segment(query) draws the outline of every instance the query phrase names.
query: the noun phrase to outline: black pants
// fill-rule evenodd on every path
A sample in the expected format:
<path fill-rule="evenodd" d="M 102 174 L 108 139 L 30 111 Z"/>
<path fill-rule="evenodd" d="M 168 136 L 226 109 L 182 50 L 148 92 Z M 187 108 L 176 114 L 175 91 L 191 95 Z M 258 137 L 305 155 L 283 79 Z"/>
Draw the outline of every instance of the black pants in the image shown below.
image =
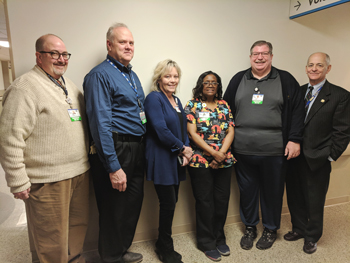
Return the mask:
<path fill-rule="evenodd" d="M 115 145 L 116 153 L 121 166 L 127 176 L 127 187 L 124 193 L 112 188 L 108 172 L 104 168 L 97 154 L 91 155 L 89 157 L 91 165 L 91 171 L 99 214 L 99 240 L 98 249 L 103 262 L 124 263 L 122 256 L 125 254 L 132 243 L 140 213 L 143 197 L 144 171 L 145 160 L 144 159 L 144 147 L 143 143 L 133 142 L 117 142 Z"/>
<path fill-rule="evenodd" d="M 172 235 L 172 225 L 174 214 L 176 204 L 178 200 L 179 185 L 155 185 L 155 189 L 157 193 L 160 205 L 159 216 L 159 232 L 158 239 L 156 243 L 157 248 L 163 251 L 170 251 L 174 250 Z"/>
<path fill-rule="evenodd" d="M 286 158 L 283 156 L 259 156 L 245 155 L 234 153 L 237 160 L 235 167 L 237 180 L 240 191 L 240 213 L 242 222 L 248 226 L 256 226 L 259 222 L 259 196 L 260 198 L 260 202 L 262 217 L 262 222 L 265 227 L 271 230 L 278 230 L 280 227 L 281 213 L 283 200 L 284 186 L 286 170 Z"/>
<path fill-rule="evenodd" d="M 231 183 L 232 167 L 228 168 L 215 169 L 209 168 L 198 168 L 188 167 L 194 196 L 196 200 L 196 229 L 197 245 L 199 249 L 203 251 L 214 250 L 219 245 L 227 244 L 224 232 L 224 227 L 227 215 Z"/>
<path fill-rule="evenodd" d="M 315 171 L 311 171 L 303 154 L 300 155 L 300 156 L 290 162 L 286 180 L 287 197 L 288 205 L 291 215 L 293 230 L 298 233 L 304 235 L 306 241 L 316 242 L 321 238 L 323 230 L 323 225 L 324 207 L 330 179 L 331 165 L 329 161 L 326 161 L 323 167 Z"/>

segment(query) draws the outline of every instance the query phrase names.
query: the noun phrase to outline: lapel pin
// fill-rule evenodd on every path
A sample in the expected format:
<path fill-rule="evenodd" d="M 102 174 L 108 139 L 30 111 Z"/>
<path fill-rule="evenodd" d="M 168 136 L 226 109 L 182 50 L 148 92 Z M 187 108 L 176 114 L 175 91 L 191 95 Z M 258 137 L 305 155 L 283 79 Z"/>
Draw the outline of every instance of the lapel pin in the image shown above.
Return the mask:
<path fill-rule="evenodd" d="M 324 103 L 326 101 L 323 99 L 321 99 L 321 103 Z"/>

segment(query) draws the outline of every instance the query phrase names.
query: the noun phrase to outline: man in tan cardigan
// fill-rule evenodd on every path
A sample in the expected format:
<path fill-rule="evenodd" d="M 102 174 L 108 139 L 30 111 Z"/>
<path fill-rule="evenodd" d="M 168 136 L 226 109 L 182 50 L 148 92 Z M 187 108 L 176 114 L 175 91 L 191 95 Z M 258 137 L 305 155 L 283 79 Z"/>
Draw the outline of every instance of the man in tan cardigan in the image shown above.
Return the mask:
<path fill-rule="evenodd" d="M 87 154 L 88 138 L 86 127 L 84 97 L 73 82 L 63 76 L 66 70 L 70 56 L 62 40 L 55 35 L 49 34 L 39 38 L 36 43 L 36 65 L 28 72 L 16 79 L 6 91 L 3 98 L 3 109 L 0 119 L 0 161 L 5 172 L 7 183 L 16 199 L 24 200 L 26 208 L 29 233 L 33 241 L 40 263 L 85 262 L 81 254 L 87 226 L 88 216 L 88 208 L 89 166 Z"/>

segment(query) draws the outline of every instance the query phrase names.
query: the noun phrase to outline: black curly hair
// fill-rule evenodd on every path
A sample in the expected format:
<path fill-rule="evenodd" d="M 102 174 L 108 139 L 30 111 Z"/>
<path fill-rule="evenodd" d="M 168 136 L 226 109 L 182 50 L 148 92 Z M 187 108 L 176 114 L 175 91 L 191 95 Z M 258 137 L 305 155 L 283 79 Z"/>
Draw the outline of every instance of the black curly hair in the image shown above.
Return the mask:
<path fill-rule="evenodd" d="M 195 98 L 199 99 L 203 101 L 205 101 L 208 99 L 202 94 L 203 88 L 203 81 L 206 76 L 210 75 L 214 75 L 216 77 L 218 84 L 219 82 L 216 95 L 216 99 L 222 99 L 222 84 L 220 76 L 214 72 L 210 71 L 209 71 L 202 73 L 199 77 L 196 85 L 193 89 L 192 91 L 193 93 L 193 98 Z"/>

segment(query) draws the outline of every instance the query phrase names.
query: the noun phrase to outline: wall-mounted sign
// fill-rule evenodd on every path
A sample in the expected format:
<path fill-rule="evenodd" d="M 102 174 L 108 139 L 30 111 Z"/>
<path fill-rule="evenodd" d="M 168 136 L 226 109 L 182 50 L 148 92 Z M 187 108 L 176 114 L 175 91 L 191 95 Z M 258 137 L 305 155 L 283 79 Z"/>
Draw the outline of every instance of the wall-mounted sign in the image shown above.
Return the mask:
<path fill-rule="evenodd" d="M 288 18 L 292 19 L 309 14 L 315 12 L 325 9 L 330 7 L 348 2 L 350 2 L 350 0 L 291 0 L 290 3 L 290 17 Z"/>

